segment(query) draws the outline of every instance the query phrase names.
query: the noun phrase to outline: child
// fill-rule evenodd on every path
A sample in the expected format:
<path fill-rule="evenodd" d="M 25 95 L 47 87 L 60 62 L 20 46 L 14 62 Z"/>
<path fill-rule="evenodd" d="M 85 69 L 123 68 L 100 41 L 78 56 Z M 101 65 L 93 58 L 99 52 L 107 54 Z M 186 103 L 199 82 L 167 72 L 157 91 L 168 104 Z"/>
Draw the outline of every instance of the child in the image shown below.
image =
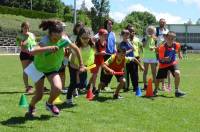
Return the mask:
<path fill-rule="evenodd" d="M 107 34 L 108 34 L 107 30 L 103 29 L 100 29 L 98 33 L 99 37 L 98 41 L 95 44 L 96 49 L 95 60 L 96 67 L 91 70 L 92 74 L 93 73 L 91 78 L 90 79 L 89 83 L 87 87 L 88 89 L 91 87 L 91 83 L 93 87 L 93 91 L 96 91 L 96 87 L 95 87 L 97 75 L 99 70 L 101 66 L 104 62 L 104 56 L 106 53 L 106 42 Z"/>
<path fill-rule="evenodd" d="M 157 61 L 155 49 L 156 48 L 155 44 L 156 46 L 156 28 L 154 26 L 150 26 L 148 27 L 147 27 L 146 31 L 147 37 L 146 42 L 145 42 L 143 47 L 144 47 L 143 59 L 144 65 L 144 71 L 143 75 L 144 89 L 148 88 L 147 87 L 147 80 L 148 68 L 150 64 L 151 70 L 151 71 L 153 78 L 153 79 L 154 84 L 156 79 L 157 65 Z"/>
<path fill-rule="evenodd" d="M 136 90 L 138 87 L 138 76 L 134 75 L 137 74 L 136 71 L 136 66 L 132 60 L 131 62 L 126 64 L 126 80 L 127 85 L 125 86 L 125 90 L 123 91 L 128 91 L 129 89 L 129 76 L 130 74 L 132 84 L 133 86 L 133 91 L 137 91 Z M 127 30 L 123 30 L 121 33 L 122 39 L 123 39 L 121 43 L 119 45 L 120 49 L 121 47 L 125 47 L 126 49 L 126 57 L 134 57 L 134 53 L 133 52 L 134 48 L 132 44 L 131 44 L 129 40 L 130 34 L 131 33 Z"/>
<path fill-rule="evenodd" d="M 72 96 L 74 89 L 78 87 L 81 88 L 85 88 L 87 84 L 87 72 L 85 68 L 84 72 L 80 73 L 78 69 L 79 69 L 79 65 L 78 63 L 77 56 L 72 49 L 72 53 L 69 66 L 70 79 L 70 83 L 67 94 L 67 105 L 72 106 L 74 105 L 73 102 Z M 79 48 L 81 52 L 81 55 L 83 59 L 83 63 L 85 66 L 89 66 L 94 63 L 94 44 L 91 40 L 91 35 L 90 30 L 84 27 L 80 29 L 77 39 L 76 44 Z"/>
<path fill-rule="evenodd" d="M 24 69 L 33 61 L 34 57 L 35 56 L 33 56 L 29 53 L 27 52 L 33 49 L 32 48 L 36 45 L 36 42 L 35 37 L 33 33 L 29 32 L 30 28 L 29 23 L 27 22 L 23 22 L 21 25 L 21 32 L 17 35 L 16 39 L 16 43 L 19 47 L 20 45 L 21 50 L 20 54 L 20 58 L 23 69 L 24 72 Z M 32 94 L 33 92 L 33 87 L 29 85 L 28 80 L 28 76 L 23 72 L 23 79 L 25 87 L 26 90 L 25 90 L 28 94 Z"/>
<path fill-rule="evenodd" d="M 178 53 L 179 58 L 183 58 L 182 57 L 180 50 L 180 44 L 175 42 L 175 38 L 176 36 L 175 32 L 169 31 L 166 37 L 166 42 L 158 47 L 159 61 L 159 66 L 158 73 L 157 73 L 155 86 L 154 93 L 155 97 L 157 95 L 157 91 L 159 87 L 159 81 L 167 77 L 167 74 L 169 70 L 175 78 L 175 95 L 176 97 L 180 97 L 185 95 L 185 93 L 180 91 L 179 89 L 180 77 L 180 70 L 178 68 L 178 63 L 176 59 L 176 53 Z"/>
<path fill-rule="evenodd" d="M 95 93 L 96 96 L 98 96 L 101 89 L 102 89 L 109 84 L 111 80 L 114 73 L 117 72 L 123 72 L 123 70 L 125 66 L 126 63 L 131 63 L 129 62 L 134 61 L 139 64 L 139 66 L 143 71 L 143 67 L 138 61 L 138 60 L 133 57 L 126 57 L 126 48 L 124 47 L 120 47 L 119 49 L 118 47 L 117 53 L 111 56 L 102 66 L 104 70 L 103 71 L 102 77 L 100 79 L 100 83 L 98 87 L 98 89 Z M 126 81 L 123 75 L 115 75 L 116 78 L 119 83 L 115 92 L 114 91 L 113 99 L 120 99 L 122 98 L 119 94 L 120 89 L 124 87 Z"/>
<path fill-rule="evenodd" d="M 41 21 L 43 22 L 39 25 L 39 28 L 41 28 L 44 30 L 48 30 L 48 35 L 44 36 L 37 46 L 30 53 L 35 55 L 34 62 L 34 64 L 37 70 L 43 73 L 47 77 L 49 82 L 50 82 L 51 88 L 50 95 L 48 100 L 46 103 L 46 109 L 51 112 L 54 116 L 58 116 L 60 112 L 58 108 L 53 104 L 53 102 L 59 95 L 62 88 L 62 84 L 61 79 L 59 75 L 59 70 L 61 67 L 64 56 L 64 52 L 63 48 L 59 48 L 57 45 L 62 42 L 64 41 L 66 44 L 68 46 L 76 51 L 80 65 L 79 70 L 82 71 L 84 70 L 84 66 L 81 59 L 80 52 L 77 46 L 73 44 L 72 44 L 70 40 L 64 40 L 62 39 L 63 27 L 61 22 L 60 21 L 53 20 L 49 20 L 45 21 Z M 30 102 L 28 113 L 27 111 L 26 116 L 30 117 L 34 117 L 36 109 L 35 106 L 42 98 L 43 94 L 44 78 L 44 76 L 40 78 L 40 80 L 35 83 L 36 90 L 34 96 L 32 97 L 31 104 Z M 45 53 L 50 53 L 48 52 L 52 52 L 52 53 L 48 55 Z"/>

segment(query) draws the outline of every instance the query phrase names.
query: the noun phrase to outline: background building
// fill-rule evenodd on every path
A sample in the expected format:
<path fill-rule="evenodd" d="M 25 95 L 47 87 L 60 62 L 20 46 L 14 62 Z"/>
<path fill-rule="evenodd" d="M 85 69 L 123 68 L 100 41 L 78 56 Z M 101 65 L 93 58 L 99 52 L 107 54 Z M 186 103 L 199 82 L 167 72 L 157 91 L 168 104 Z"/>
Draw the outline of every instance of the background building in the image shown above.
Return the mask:
<path fill-rule="evenodd" d="M 169 24 L 166 26 L 168 26 L 167 28 L 171 31 L 177 32 L 176 33 L 177 37 L 177 41 L 181 43 L 183 45 L 185 44 L 193 49 L 200 49 L 200 25 L 184 24 Z"/>

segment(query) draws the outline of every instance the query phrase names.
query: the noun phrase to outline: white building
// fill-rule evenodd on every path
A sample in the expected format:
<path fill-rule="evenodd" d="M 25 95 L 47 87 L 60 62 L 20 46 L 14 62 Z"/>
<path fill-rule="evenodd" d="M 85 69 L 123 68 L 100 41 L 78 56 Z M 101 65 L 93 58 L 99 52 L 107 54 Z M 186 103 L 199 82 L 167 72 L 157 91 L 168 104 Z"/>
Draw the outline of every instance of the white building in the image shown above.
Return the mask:
<path fill-rule="evenodd" d="M 200 49 L 200 25 L 186 24 L 168 24 L 167 27 L 170 31 L 172 31 L 176 32 L 177 37 L 177 41 L 179 42 L 183 45 L 185 44 L 192 47 L 194 49 Z"/>

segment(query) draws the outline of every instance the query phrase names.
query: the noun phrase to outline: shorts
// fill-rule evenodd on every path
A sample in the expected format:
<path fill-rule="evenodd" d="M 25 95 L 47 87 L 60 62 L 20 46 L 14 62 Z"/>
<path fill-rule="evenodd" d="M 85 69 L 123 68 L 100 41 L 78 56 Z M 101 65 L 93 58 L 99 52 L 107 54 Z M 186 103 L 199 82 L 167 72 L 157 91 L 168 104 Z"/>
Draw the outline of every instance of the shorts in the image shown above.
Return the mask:
<path fill-rule="evenodd" d="M 175 71 L 178 70 L 179 70 L 178 65 L 173 65 L 165 68 L 161 68 L 161 70 L 159 67 L 158 72 L 156 78 L 157 79 L 163 79 L 167 78 L 168 71 L 170 71 L 174 77 L 175 75 Z"/>
<path fill-rule="evenodd" d="M 146 63 L 158 63 L 158 60 L 156 59 L 145 59 L 144 57 L 143 62 Z"/>
<path fill-rule="evenodd" d="M 32 60 L 34 60 L 34 56 L 31 55 L 25 52 L 20 52 L 20 59 L 21 61 L 26 60 L 34 61 Z"/>
<path fill-rule="evenodd" d="M 106 86 L 109 84 L 113 76 L 114 75 L 108 74 L 107 75 L 103 69 L 100 79 L 100 82 L 104 83 Z M 118 82 L 119 82 L 121 78 L 124 78 L 124 75 L 115 75 L 116 78 Z"/>
<path fill-rule="evenodd" d="M 98 66 L 97 64 L 96 67 L 95 67 L 90 70 L 92 74 L 93 73 L 98 73 L 98 72 L 100 68 L 99 64 Z"/>
<path fill-rule="evenodd" d="M 61 68 L 57 71 L 47 72 L 43 72 L 44 74 L 44 76 L 40 78 L 43 79 L 45 78 L 46 75 L 46 77 L 56 73 L 57 74 L 61 73 L 62 71 L 63 73 L 63 69 L 61 65 Z M 65 71 L 65 68 L 64 69 Z"/>

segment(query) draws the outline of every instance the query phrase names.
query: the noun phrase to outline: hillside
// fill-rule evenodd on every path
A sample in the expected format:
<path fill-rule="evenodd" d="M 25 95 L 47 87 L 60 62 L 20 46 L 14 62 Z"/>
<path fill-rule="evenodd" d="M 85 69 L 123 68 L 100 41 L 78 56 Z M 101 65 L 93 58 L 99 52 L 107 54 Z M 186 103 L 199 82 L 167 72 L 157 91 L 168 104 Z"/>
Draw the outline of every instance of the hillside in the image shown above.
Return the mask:
<path fill-rule="evenodd" d="M 45 33 L 39 29 L 38 26 L 41 23 L 42 19 L 37 19 L 27 18 L 22 16 L 18 16 L 6 14 L 0 14 L 0 30 L 4 31 L 5 32 L 16 32 L 20 31 L 20 27 L 22 22 L 27 21 L 29 22 L 31 26 L 30 28 L 31 32 L 35 33 L 36 35 L 40 35 Z M 66 26 L 66 31 L 68 34 L 72 34 L 72 32 L 73 24 L 71 23 L 66 23 L 67 27 Z"/>

